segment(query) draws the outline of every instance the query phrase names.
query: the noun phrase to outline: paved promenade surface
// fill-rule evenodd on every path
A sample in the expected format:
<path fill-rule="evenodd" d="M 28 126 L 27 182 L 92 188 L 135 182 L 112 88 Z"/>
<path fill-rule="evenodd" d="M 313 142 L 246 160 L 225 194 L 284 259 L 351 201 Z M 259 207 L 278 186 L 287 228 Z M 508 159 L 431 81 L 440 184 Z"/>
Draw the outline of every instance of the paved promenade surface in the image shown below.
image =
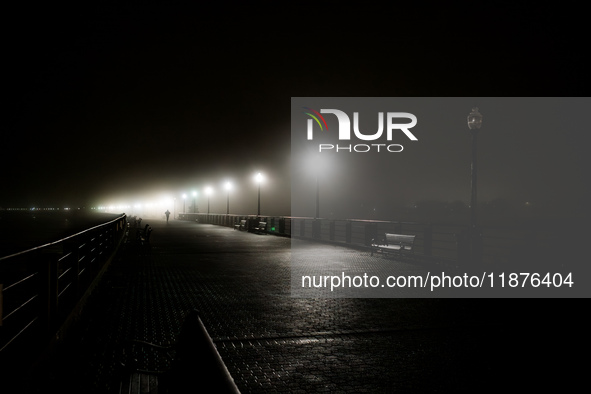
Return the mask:
<path fill-rule="evenodd" d="M 192 309 L 196 309 L 241 393 L 284 393 L 333 392 L 345 393 L 418 392 L 491 392 L 540 389 L 554 386 L 564 392 L 580 381 L 587 366 L 586 337 L 587 324 L 579 311 L 589 305 L 575 300 L 392 299 L 354 298 L 326 299 L 291 298 L 290 293 L 290 238 L 248 233 L 222 227 L 191 222 L 143 220 L 153 227 L 151 248 L 142 248 L 130 238 L 111 265 L 85 309 L 75 334 L 66 342 L 66 346 L 38 371 L 31 381 L 41 392 L 80 393 L 117 393 L 130 374 L 120 364 L 128 363 L 131 351 L 127 341 L 136 339 L 164 345 L 176 342 L 184 318 Z M 314 247 L 322 265 L 321 253 L 345 252 L 350 258 L 343 265 L 386 264 L 399 271 L 422 270 L 420 266 L 329 245 Z M 163 369 L 168 366 L 161 356 L 149 354 L 138 362 L 143 369 Z M 206 392 L 207 379 L 195 371 L 191 392 Z"/>

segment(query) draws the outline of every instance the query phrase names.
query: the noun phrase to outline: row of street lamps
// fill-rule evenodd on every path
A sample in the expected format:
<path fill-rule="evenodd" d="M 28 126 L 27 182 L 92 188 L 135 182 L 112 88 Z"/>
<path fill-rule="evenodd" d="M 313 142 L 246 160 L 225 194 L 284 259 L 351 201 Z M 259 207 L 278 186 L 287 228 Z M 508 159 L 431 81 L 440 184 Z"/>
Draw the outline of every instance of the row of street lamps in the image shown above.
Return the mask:
<path fill-rule="evenodd" d="M 471 131 L 472 147 L 471 180 L 470 215 L 470 233 L 477 233 L 477 217 L 476 213 L 477 205 L 477 140 L 478 132 L 482 125 L 482 116 L 477 107 L 474 107 L 467 118 L 468 127 Z M 260 186 L 263 179 L 263 175 L 259 171 L 254 178 L 258 185 L 258 197 L 257 216 L 260 216 L 261 212 L 260 196 L 261 190 Z M 317 174 L 316 179 L 316 202 L 315 219 L 320 219 L 320 211 L 319 180 Z M 227 207 L 226 214 L 229 214 L 229 206 L 230 192 L 232 188 L 232 184 L 228 181 L 223 185 L 227 192 Z M 208 198 L 208 206 L 207 213 L 210 214 L 210 197 L 213 192 L 212 188 L 209 186 L 205 188 L 205 192 Z M 186 213 L 186 200 L 187 196 L 185 192 L 182 194 L 183 202 L 183 213 Z M 194 208 L 196 211 L 196 206 L 195 199 L 198 193 L 194 190 L 192 193 L 194 200 Z"/>
<path fill-rule="evenodd" d="M 257 216 L 260 216 L 261 212 L 261 205 L 260 201 L 261 191 L 261 184 L 263 180 L 263 176 L 260 172 L 255 175 L 255 178 L 254 178 L 258 185 L 258 207 Z M 233 186 L 229 180 L 224 183 L 224 188 L 227 193 L 227 204 L 226 214 L 229 214 L 230 198 L 230 191 L 232 190 Z M 205 188 L 205 193 L 207 196 L 207 214 L 211 213 L 210 212 L 210 197 L 213 193 L 213 189 L 210 185 Z M 196 198 L 198 194 L 196 190 L 192 192 L 193 200 L 193 205 L 195 212 L 197 209 L 196 202 Z M 180 196 L 183 198 L 183 213 L 186 213 L 186 200 L 188 194 L 184 193 Z"/>
<path fill-rule="evenodd" d="M 471 131 L 472 154 L 471 171 L 471 187 L 470 210 L 470 229 L 468 235 L 468 240 L 470 247 L 470 254 L 474 262 L 479 254 L 479 244 L 480 236 L 477 225 L 477 140 L 478 132 L 482 125 L 482 116 L 477 107 L 474 107 L 467 118 L 468 127 Z M 260 202 L 261 184 L 263 177 L 261 173 L 257 173 L 254 178 L 258 185 L 258 199 L 257 216 L 261 215 L 261 206 Z M 319 208 L 320 204 L 319 197 L 319 181 L 317 176 L 316 181 L 316 204 L 315 219 L 319 219 L 320 215 Z M 229 214 L 229 203 L 230 191 L 233 185 L 228 181 L 224 186 L 227 192 L 227 207 L 226 214 Z M 210 197 L 214 190 L 209 186 L 204 189 L 208 199 L 207 215 L 210 213 Z M 187 196 L 184 192 L 182 195 L 183 201 L 183 213 L 185 213 L 185 201 Z M 194 199 L 197 195 L 197 191 L 192 192 Z M 195 201 L 194 203 L 194 209 L 196 209 Z"/>

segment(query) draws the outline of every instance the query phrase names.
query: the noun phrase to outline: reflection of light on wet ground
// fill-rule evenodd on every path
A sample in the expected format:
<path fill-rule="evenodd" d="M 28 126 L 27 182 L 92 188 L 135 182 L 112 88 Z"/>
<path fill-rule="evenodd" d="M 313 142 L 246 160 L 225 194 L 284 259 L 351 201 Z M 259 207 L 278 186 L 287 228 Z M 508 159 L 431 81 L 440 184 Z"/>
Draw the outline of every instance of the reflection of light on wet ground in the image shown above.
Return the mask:
<path fill-rule="evenodd" d="M 154 229 L 151 253 L 143 256 L 129 255 L 112 263 L 103 283 L 121 283 L 121 286 L 102 289 L 106 302 L 98 305 L 87 329 L 85 354 L 70 358 L 89 360 L 64 371 L 69 376 L 77 372 L 89 377 L 88 382 L 106 385 L 113 379 L 121 341 L 129 339 L 141 339 L 154 343 L 173 342 L 184 313 L 195 308 L 199 310 L 203 323 L 238 387 L 244 392 L 395 392 L 464 392 L 486 380 L 499 389 L 511 379 L 497 379 L 519 369 L 505 357 L 513 348 L 505 340 L 512 338 L 516 315 L 505 315 L 506 308 L 495 310 L 489 302 L 484 309 L 480 300 L 353 298 L 296 298 L 291 296 L 291 242 L 286 238 L 253 234 L 216 226 L 177 221 L 172 225 L 155 220 L 149 223 Z M 352 261 L 352 269 L 363 269 L 364 257 L 355 259 L 355 253 L 343 252 L 338 261 L 342 264 Z M 379 257 L 370 263 L 398 267 L 399 261 Z M 319 266 L 327 265 L 326 259 L 314 259 Z"/>

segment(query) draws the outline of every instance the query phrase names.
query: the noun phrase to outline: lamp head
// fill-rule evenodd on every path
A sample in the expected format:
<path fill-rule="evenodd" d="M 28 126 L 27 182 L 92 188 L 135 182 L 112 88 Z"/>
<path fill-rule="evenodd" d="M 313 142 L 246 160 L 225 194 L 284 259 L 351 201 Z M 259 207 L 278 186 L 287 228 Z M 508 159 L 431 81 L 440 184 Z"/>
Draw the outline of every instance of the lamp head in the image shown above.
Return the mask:
<path fill-rule="evenodd" d="M 472 108 L 472 112 L 468 115 L 467 120 L 468 126 L 470 130 L 477 130 L 481 128 L 483 116 L 479 113 L 479 111 L 477 107 Z"/>

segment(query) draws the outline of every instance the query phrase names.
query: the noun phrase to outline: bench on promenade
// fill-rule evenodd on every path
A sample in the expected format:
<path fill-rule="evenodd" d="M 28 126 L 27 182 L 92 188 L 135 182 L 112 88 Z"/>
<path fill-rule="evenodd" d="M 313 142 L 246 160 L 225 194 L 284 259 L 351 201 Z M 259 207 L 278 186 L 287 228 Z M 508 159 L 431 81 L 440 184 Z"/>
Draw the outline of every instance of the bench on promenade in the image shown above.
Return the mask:
<path fill-rule="evenodd" d="M 385 255 L 389 253 L 395 253 L 399 255 L 403 253 L 414 253 L 414 243 L 416 235 L 406 235 L 389 233 L 385 233 L 383 236 L 372 239 L 371 246 L 371 256 L 375 253 L 380 252 Z"/>
<path fill-rule="evenodd" d="M 142 245 L 148 243 L 149 243 L 149 241 L 152 230 L 151 226 L 148 225 L 150 224 L 146 224 L 143 230 L 138 229 L 137 234 L 137 238 L 140 242 Z"/>
<path fill-rule="evenodd" d="M 258 233 L 266 233 L 266 231 L 267 223 L 262 221 L 260 222 L 259 222 L 257 226 L 253 228 L 253 232 Z"/>
<path fill-rule="evenodd" d="M 247 230 L 246 225 L 247 225 L 247 221 L 246 220 L 242 220 L 241 219 L 240 224 L 235 224 L 234 227 L 235 230 L 245 231 Z"/>

